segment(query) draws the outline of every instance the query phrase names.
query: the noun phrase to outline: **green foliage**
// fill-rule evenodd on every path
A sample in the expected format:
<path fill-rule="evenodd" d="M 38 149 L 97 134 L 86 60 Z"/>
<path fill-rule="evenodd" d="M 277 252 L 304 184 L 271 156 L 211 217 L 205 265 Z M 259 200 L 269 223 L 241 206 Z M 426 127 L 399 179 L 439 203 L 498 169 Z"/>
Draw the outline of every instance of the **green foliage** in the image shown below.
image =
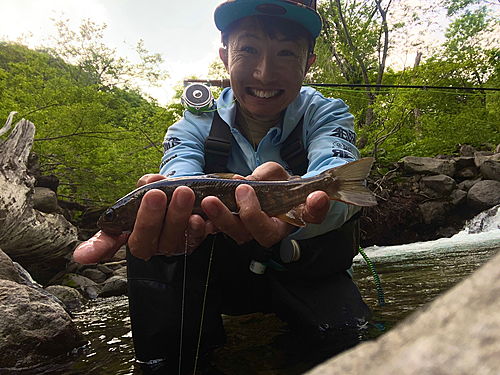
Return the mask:
<path fill-rule="evenodd" d="M 76 66 L 67 64 L 63 60 L 45 52 L 33 51 L 17 44 L 1 43 L 0 48 L 0 117 L 5 119 L 10 111 L 18 111 L 17 119 L 23 117 L 35 123 L 36 132 L 33 150 L 39 154 L 42 171 L 47 174 L 54 173 L 60 180 L 59 197 L 82 202 L 101 202 L 110 203 L 135 188 L 137 179 L 145 173 L 157 173 L 162 154 L 161 143 L 167 127 L 175 121 L 175 109 L 161 108 L 152 100 L 146 99 L 136 90 L 113 86 L 103 87 L 101 82 L 92 83 L 93 73 L 84 71 L 75 79 Z"/>
<path fill-rule="evenodd" d="M 443 5 L 448 12 L 450 23 L 444 34 L 446 38 L 440 47 L 435 49 L 416 66 L 397 71 L 387 67 L 381 76 L 383 45 L 383 26 L 380 18 L 383 13 L 376 11 L 377 1 L 360 2 L 347 0 L 330 0 L 322 3 L 320 9 L 324 22 L 324 29 L 317 45 L 317 66 L 311 75 L 315 82 L 348 83 L 375 83 L 382 77 L 381 84 L 398 85 L 450 86 L 465 88 L 463 90 L 379 89 L 320 88 L 325 96 L 341 98 L 350 106 L 351 111 L 356 117 L 356 130 L 362 142 L 360 146 L 362 154 L 376 156 L 380 162 L 393 162 L 406 155 L 425 156 L 456 152 L 461 144 L 470 144 L 479 148 L 485 142 L 500 144 L 500 92 L 467 90 L 466 87 L 500 87 L 499 8 L 495 14 L 482 0 L 443 0 Z M 410 40 L 409 26 L 421 24 L 425 21 L 425 12 L 436 9 L 420 9 L 417 14 L 401 2 L 392 3 L 393 10 L 400 9 L 391 13 L 387 4 L 386 13 L 390 41 Z M 345 20 L 345 25 L 341 21 L 340 9 Z M 371 112 L 371 121 L 364 121 Z M 363 64 L 367 70 L 363 79 Z M 354 46 L 349 45 L 348 34 Z M 389 52 L 395 46 L 389 44 Z"/>

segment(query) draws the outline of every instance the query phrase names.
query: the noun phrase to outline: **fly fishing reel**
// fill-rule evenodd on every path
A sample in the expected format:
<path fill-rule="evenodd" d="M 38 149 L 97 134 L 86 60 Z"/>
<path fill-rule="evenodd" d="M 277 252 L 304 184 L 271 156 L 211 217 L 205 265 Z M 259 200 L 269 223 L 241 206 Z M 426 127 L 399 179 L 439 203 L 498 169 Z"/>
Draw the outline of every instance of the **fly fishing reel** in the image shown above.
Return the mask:
<path fill-rule="evenodd" d="M 189 85 L 185 88 L 181 97 L 181 101 L 185 108 L 191 112 L 197 115 L 207 112 L 211 111 L 214 105 L 214 98 L 210 89 L 210 88 L 203 84 L 198 83 L 194 83 Z"/>

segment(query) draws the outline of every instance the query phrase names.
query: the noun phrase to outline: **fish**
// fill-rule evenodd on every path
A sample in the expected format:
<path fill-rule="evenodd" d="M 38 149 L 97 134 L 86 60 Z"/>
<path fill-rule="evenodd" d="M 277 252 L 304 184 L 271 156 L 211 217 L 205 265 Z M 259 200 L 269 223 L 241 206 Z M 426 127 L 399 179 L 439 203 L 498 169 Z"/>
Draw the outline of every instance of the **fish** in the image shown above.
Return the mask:
<path fill-rule="evenodd" d="M 180 186 L 187 186 L 195 192 L 195 201 L 192 213 L 207 218 L 201 207 L 201 201 L 208 196 L 217 196 L 233 214 L 238 214 L 238 208 L 235 197 L 235 191 L 238 185 L 245 184 L 250 185 L 254 190 L 262 209 L 269 217 L 276 217 L 297 227 L 302 227 L 306 225 L 302 217 L 302 212 L 307 196 L 314 191 L 321 190 L 326 192 L 330 199 L 358 206 L 375 206 L 377 202 L 373 194 L 364 184 L 375 159 L 368 157 L 326 170 L 315 176 L 307 178 L 292 178 L 286 181 L 252 181 L 220 178 L 212 175 L 189 177 L 181 177 L 166 179 L 144 185 L 124 196 L 102 214 L 97 223 L 102 232 L 111 235 L 120 235 L 124 233 L 130 233 L 133 229 L 140 204 L 144 195 L 152 189 L 159 189 L 165 193 L 169 203 L 175 189 Z"/>

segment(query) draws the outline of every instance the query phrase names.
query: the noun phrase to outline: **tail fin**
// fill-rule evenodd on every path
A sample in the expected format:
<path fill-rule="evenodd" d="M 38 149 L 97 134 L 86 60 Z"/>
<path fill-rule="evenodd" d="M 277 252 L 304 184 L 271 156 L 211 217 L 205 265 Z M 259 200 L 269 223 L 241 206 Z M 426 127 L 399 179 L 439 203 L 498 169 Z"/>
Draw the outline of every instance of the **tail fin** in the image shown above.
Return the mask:
<path fill-rule="evenodd" d="M 364 181 L 368 176 L 374 161 L 374 158 L 365 158 L 322 172 L 332 177 L 337 182 L 332 185 L 332 190 L 327 192 L 331 199 L 359 206 L 373 206 L 377 204 L 377 202 L 372 192 L 365 186 Z"/>

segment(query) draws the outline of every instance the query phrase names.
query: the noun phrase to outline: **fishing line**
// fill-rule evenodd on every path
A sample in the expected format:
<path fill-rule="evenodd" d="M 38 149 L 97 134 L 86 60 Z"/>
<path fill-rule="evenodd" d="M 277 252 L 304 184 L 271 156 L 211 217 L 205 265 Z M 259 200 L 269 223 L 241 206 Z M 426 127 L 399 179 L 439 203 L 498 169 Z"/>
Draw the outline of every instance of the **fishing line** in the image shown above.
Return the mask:
<path fill-rule="evenodd" d="M 383 306 L 385 305 L 385 301 L 383 292 L 379 276 L 374 266 L 369 258 L 360 246 L 359 247 L 359 251 L 368 265 L 371 271 L 374 278 L 377 289 L 379 306 Z"/>
<path fill-rule="evenodd" d="M 184 316 L 185 303 L 186 283 L 187 258 L 187 251 L 188 243 L 187 232 L 186 237 L 184 255 L 183 281 L 182 293 L 181 310 L 181 316 L 180 333 L 179 356 L 179 365 L 178 374 L 181 375 L 182 355 L 183 336 Z"/>
<path fill-rule="evenodd" d="M 199 356 L 199 352 L 201 344 L 201 340 L 203 323 L 205 311 L 206 301 L 208 289 L 209 280 L 211 268 L 212 263 L 213 255 L 217 234 L 215 234 L 214 237 L 211 250 L 209 262 L 208 267 L 206 282 L 204 296 L 202 307 L 202 310 L 200 324 L 199 334 L 196 352 L 193 373 L 194 375 L 196 372 L 196 370 Z"/>

